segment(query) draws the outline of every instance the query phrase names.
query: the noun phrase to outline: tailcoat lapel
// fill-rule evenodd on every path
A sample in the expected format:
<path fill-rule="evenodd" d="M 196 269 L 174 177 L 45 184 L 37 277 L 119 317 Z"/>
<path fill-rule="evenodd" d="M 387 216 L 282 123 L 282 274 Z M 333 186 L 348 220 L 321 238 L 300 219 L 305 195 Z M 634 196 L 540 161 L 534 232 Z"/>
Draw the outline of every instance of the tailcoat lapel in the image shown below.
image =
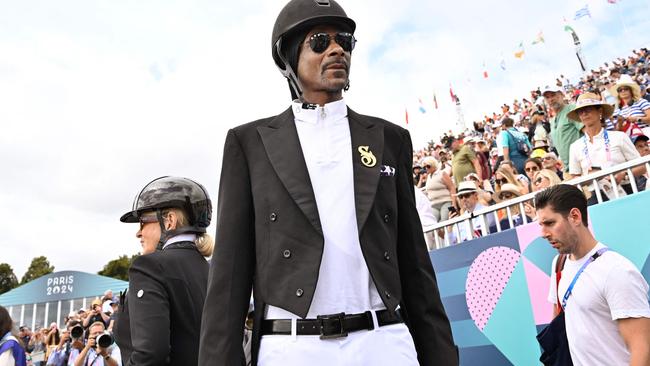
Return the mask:
<path fill-rule="evenodd" d="M 318 233 L 323 234 L 315 198 L 309 175 L 295 125 L 292 109 L 290 107 L 274 119 L 266 126 L 256 127 L 261 137 L 266 153 L 277 175 L 290 195 L 303 212 Z"/>
<path fill-rule="evenodd" d="M 359 233 L 361 233 L 370 211 L 374 202 L 379 181 L 384 147 L 384 134 L 383 125 L 371 121 L 365 118 L 348 108 L 348 115 L 351 137 L 353 165 L 354 179 L 355 202 L 357 221 Z M 376 160 L 374 166 L 370 167 L 366 165 L 362 162 L 362 156 L 359 151 L 359 147 L 364 147 L 367 146 L 369 151 L 373 154 Z"/>

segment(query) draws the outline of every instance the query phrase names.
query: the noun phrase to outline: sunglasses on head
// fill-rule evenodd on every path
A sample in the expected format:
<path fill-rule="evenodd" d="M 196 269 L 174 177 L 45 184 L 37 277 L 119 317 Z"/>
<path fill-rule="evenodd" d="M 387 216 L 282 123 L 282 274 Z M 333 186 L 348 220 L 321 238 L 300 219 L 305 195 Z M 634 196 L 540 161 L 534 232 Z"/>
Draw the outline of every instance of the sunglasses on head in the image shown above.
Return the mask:
<path fill-rule="evenodd" d="M 505 184 L 508 183 L 507 179 L 495 179 L 495 183 L 499 185 Z"/>
<path fill-rule="evenodd" d="M 324 32 L 316 33 L 309 37 L 309 45 L 312 51 L 316 53 L 322 53 L 329 47 L 332 37 L 336 43 L 346 52 L 351 52 L 354 48 L 357 40 L 354 38 L 353 34 L 346 32 L 340 32 L 336 33 L 333 37 L 329 34 Z"/>

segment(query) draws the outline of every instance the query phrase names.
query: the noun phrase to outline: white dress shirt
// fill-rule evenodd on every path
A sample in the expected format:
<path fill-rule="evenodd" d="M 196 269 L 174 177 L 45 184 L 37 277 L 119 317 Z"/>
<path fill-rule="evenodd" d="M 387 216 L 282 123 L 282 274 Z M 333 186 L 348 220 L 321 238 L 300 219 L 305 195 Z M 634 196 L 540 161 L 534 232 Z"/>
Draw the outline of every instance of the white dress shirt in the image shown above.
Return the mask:
<path fill-rule="evenodd" d="M 324 237 L 324 246 L 316 289 L 307 318 L 315 318 L 319 315 L 339 313 L 361 313 L 367 310 L 379 310 L 385 308 L 370 274 L 361 250 L 356 214 L 354 190 L 353 163 L 352 149 L 347 107 L 343 99 L 315 109 L 303 109 L 301 103 L 292 103 L 297 131 L 314 193 Z M 266 319 L 281 319 L 298 318 L 298 316 L 278 307 L 268 306 Z"/>
<path fill-rule="evenodd" d="M 570 145 L 569 171 L 571 175 L 586 175 L 591 167 L 597 167 L 601 169 L 606 168 L 641 157 L 629 138 L 625 133 L 618 131 L 607 131 L 609 139 L 609 158 L 607 154 L 604 136 L 605 129 L 601 128 L 600 132 L 593 137 L 593 142 L 590 142 L 587 135 L 578 139 Z M 587 154 L 585 154 L 585 145 L 587 149 Z"/>

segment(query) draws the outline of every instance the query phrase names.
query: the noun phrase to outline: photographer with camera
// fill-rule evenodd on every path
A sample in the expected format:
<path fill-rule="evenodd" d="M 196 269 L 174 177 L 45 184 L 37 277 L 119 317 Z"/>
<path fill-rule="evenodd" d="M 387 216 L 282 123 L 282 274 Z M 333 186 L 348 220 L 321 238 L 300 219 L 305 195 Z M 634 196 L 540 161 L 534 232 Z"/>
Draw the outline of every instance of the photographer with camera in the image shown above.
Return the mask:
<path fill-rule="evenodd" d="M 78 356 L 84 345 L 83 340 L 84 330 L 80 322 L 72 320 L 74 321 L 68 321 L 66 329 L 62 330 L 60 340 L 58 344 L 48 355 L 46 365 L 51 366 L 62 366 L 71 365 Z"/>
<path fill-rule="evenodd" d="M 91 324 L 89 328 L 89 335 L 86 344 L 74 361 L 74 366 L 122 366 L 120 350 L 114 343 L 113 337 L 106 331 L 106 327 L 102 321 L 98 321 Z"/>
<path fill-rule="evenodd" d="M 100 299 L 94 299 L 91 306 L 91 310 L 85 319 L 84 317 L 83 323 L 84 329 L 86 329 L 95 322 L 102 322 L 106 327 L 110 321 L 110 317 L 102 311 L 102 304 Z"/>

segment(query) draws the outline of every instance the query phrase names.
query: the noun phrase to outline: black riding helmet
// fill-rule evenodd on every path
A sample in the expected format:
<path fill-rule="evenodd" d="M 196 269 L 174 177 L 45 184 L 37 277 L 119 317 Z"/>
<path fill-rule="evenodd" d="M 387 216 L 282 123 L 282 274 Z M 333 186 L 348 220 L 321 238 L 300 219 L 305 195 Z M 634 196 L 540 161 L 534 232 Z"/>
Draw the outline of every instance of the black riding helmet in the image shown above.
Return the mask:
<path fill-rule="evenodd" d="M 138 223 L 142 213 L 152 211 L 156 212 L 161 229 L 160 248 L 169 237 L 184 233 L 192 233 L 201 234 L 205 232 L 211 221 L 212 207 L 208 193 L 202 185 L 188 178 L 165 176 L 153 180 L 144 187 L 135 198 L 132 210 L 121 216 L 120 221 L 127 223 Z M 162 214 L 162 210 L 172 208 L 182 209 L 188 216 L 189 225 L 184 227 L 169 231 L 165 229 Z"/>
<path fill-rule="evenodd" d="M 281 11 L 275 22 L 272 35 L 272 56 L 276 65 L 288 80 L 293 98 L 299 98 L 303 93 L 297 77 L 297 47 L 295 43 L 303 41 L 305 33 L 317 25 L 330 24 L 339 26 L 347 32 L 354 33 L 356 26 L 355 22 L 349 18 L 341 6 L 335 0 L 291 0 Z"/>

